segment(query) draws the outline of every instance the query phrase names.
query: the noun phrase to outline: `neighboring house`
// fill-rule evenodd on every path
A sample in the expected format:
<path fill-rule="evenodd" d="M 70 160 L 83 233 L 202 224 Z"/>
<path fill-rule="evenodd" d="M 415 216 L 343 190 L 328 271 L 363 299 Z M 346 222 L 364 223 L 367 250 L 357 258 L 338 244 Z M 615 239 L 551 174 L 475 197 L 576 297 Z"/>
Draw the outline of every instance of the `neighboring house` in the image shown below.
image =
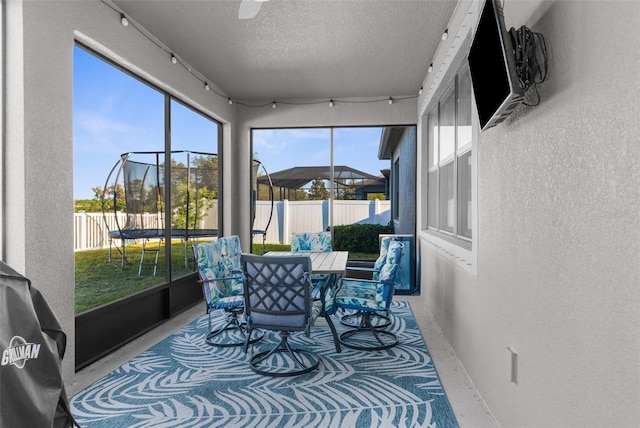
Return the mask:
<path fill-rule="evenodd" d="M 391 163 L 389 186 L 389 194 L 392 205 L 392 218 L 394 222 L 394 226 L 396 234 L 407 234 L 416 235 L 416 204 L 417 142 L 416 127 L 385 127 L 379 149 L 379 159 L 390 159 Z"/>
<path fill-rule="evenodd" d="M 384 195 L 385 199 L 389 199 L 389 196 L 387 192 L 387 182 L 386 177 L 383 176 L 372 179 L 364 180 L 362 184 L 355 187 L 355 200 L 368 200 L 368 196 L 372 194 L 377 194 Z"/>

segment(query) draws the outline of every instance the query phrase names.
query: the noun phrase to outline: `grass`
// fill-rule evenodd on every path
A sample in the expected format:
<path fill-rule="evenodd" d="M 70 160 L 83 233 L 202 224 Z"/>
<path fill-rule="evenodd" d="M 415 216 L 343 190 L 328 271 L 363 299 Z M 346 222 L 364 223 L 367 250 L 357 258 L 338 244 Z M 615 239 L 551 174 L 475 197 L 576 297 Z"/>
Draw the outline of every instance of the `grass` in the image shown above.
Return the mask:
<path fill-rule="evenodd" d="M 142 290 L 164 283 L 164 244 L 160 249 L 157 273 L 154 277 L 152 266 L 143 266 L 142 276 L 138 276 L 138 269 L 142 248 L 140 244 L 131 244 L 126 246 L 125 251 L 128 261 L 122 269 L 120 253 L 116 250 L 112 249 L 112 262 L 108 263 L 108 249 L 90 250 L 75 253 L 75 310 L 76 314 L 116 300 Z M 179 241 L 174 241 L 171 246 L 172 276 L 178 278 L 194 271 L 193 258 L 190 245 L 187 246 L 188 266 L 185 267 L 184 257 L 185 245 Z M 353 260 L 375 260 L 377 254 L 350 253 L 349 258 Z M 288 251 L 291 246 L 276 244 L 266 244 L 264 251 Z M 262 244 L 253 244 L 253 250 L 254 254 L 263 254 Z M 147 253 L 146 260 L 151 260 L 151 256 Z"/>

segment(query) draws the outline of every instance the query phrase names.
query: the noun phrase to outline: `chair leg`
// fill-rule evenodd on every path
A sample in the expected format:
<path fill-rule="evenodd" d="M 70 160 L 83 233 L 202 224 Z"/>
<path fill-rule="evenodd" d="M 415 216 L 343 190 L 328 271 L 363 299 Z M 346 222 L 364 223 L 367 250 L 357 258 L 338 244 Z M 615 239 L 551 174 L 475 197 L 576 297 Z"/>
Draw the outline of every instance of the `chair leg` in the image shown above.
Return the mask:
<path fill-rule="evenodd" d="M 295 376 L 311 372 L 319 366 L 320 358 L 310 351 L 292 348 L 288 340 L 289 336 L 289 332 L 280 332 L 280 341 L 276 347 L 253 355 L 250 361 L 250 367 L 255 373 L 275 377 Z M 275 354 L 284 354 L 289 357 L 278 358 Z"/>
<path fill-rule="evenodd" d="M 325 314 L 324 318 L 329 326 L 332 333 L 333 338 L 335 346 L 336 352 L 339 353 L 341 352 L 341 347 L 340 342 L 335 325 L 334 325 L 330 316 Z"/>
<path fill-rule="evenodd" d="M 344 332 L 340 336 L 340 340 L 343 346 L 353 349 L 362 350 L 382 350 L 390 348 L 398 344 L 398 340 L 395 334 L 391 332 L 377 328 L 372 324 L 371 319 L 377 315 L 371 312 L 361 311 L 361 321 L 357 328 Z M 366 340 L 361 337 L 367 335 Z M 360 340 L 355 336 L 360 335 Z M 371 343 L 373 338 L 373 344 Z"/>
<path fill-rule="evenodd" d="M 223 327 L 212 330 L 211 323 L 211 316 L 209 316 L 209 332 L 205 339 L 206 343 L 212 346 L 227 347 L 243 346 L 246 341 L 250 344 L 255 343 L 263 338 L 264 332 L 257 329 L 257 335 L 252 339 L 247 331 L 246 323 L 240 321 L 240 316 L 243 312 L 243 308 L 232 308 L 224 310 L 228 313 L 226 323 Z"/>
<path fill-rule="evenodd" d="M 372 313 L 371 324 L 377 329 L 383 329 L 389 327 L 392 323 L 391 317 L 390 317 L 388 309 L 384 311 Z M 340 319 L 341 324 L 353 328 L 357 328 L 361 324 L 364 311 L 358 311 L 343 315 Z"/>

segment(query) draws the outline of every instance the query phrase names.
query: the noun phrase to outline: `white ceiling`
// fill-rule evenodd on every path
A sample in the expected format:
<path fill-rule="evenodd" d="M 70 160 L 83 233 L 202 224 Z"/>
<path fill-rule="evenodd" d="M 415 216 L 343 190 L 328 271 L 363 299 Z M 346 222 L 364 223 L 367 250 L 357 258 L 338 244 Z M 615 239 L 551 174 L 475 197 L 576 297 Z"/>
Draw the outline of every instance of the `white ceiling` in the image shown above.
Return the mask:
<path fill-rule="evenodd" d="M 239 0 L 112 0 L 135 23 L 143 27 L 207 80 L 211 81 L 228 96 L 241 101 L 268 100 L 406 96 L 417 95 L 430 63 L 457 3 L 453 0 L 271 0 L 263 4 L 256 18 L 248 20 L 238 20 Z"/>

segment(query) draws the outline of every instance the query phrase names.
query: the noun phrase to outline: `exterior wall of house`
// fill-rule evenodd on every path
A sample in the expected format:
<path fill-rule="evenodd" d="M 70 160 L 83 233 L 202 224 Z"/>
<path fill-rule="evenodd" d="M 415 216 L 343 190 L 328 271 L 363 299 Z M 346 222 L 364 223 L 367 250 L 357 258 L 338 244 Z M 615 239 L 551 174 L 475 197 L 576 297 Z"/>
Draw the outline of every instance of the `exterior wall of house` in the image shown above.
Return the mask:
<path fill-rule="evenodd" d="M 640 309 L 640 120 L 640 37 L 636 36 L 640 15 L 639 2 L 505 2 L 504 10 L 507 27 L 524 25 L 544 35 L 548 46 L 549 75 L 540 87 L 541 105 L 519 108 L 508 121 L 480 134 L 477 146 L 477 227 L 473 232 L 477 255 L 477 274 L 463 270 L 426 243 L 424 231 L 420 235 L 422 297 L 463 363 L 474 384 L 502 426 L 534 427 L 637 426 L 640 422 Z M 508 347 L 517 353 L 517 383 L 511 382 L 511 354 Z M 424 188 L 418 199 L 426 197 Z"/>
<path fill-rule="evenodd" d="M 70 379 L 74 372 L 75 360 L 74 310 L 73 195 L 73 152 L 72 129 L 73 49 L 75 37 L 168 91 L 179 96 L 225 124 L 223 132 L 227 142 L 233 137 L 229 124 L 233 119 L 233 110 L 225 99 L 203 90 L 203 85 L 184 70 L 171 64 L 167 54 L 133 28 L 120 25 L 120 15 L 102 2 L 53 2 L 9 1 L 5 3 L 7 23 L 5 60 L 7 82 L 5 99 L 7 116 L 5 131 L 4 214 L 3 258 L 12 267 L 32 280 L 33 285 L 42 292 L 60 321 L 67 336 L 67 350 L 63 363 L 64 379 Z"/>
<path fill-rule="evenodd" d="M 392 165 L 399 159 L 399 167 L 398 184 L 399 188 L 398 199 L 399 214 L 395 222 L 395 234 L 408 234 L 415 235 L 416 229 L 416 225 L 415 221 L 416 217 L 416 172 L 417 164 L 416 147 L 417 135 L 415 127 L 407 127 L 395 151 L 392 156 Z"/>

